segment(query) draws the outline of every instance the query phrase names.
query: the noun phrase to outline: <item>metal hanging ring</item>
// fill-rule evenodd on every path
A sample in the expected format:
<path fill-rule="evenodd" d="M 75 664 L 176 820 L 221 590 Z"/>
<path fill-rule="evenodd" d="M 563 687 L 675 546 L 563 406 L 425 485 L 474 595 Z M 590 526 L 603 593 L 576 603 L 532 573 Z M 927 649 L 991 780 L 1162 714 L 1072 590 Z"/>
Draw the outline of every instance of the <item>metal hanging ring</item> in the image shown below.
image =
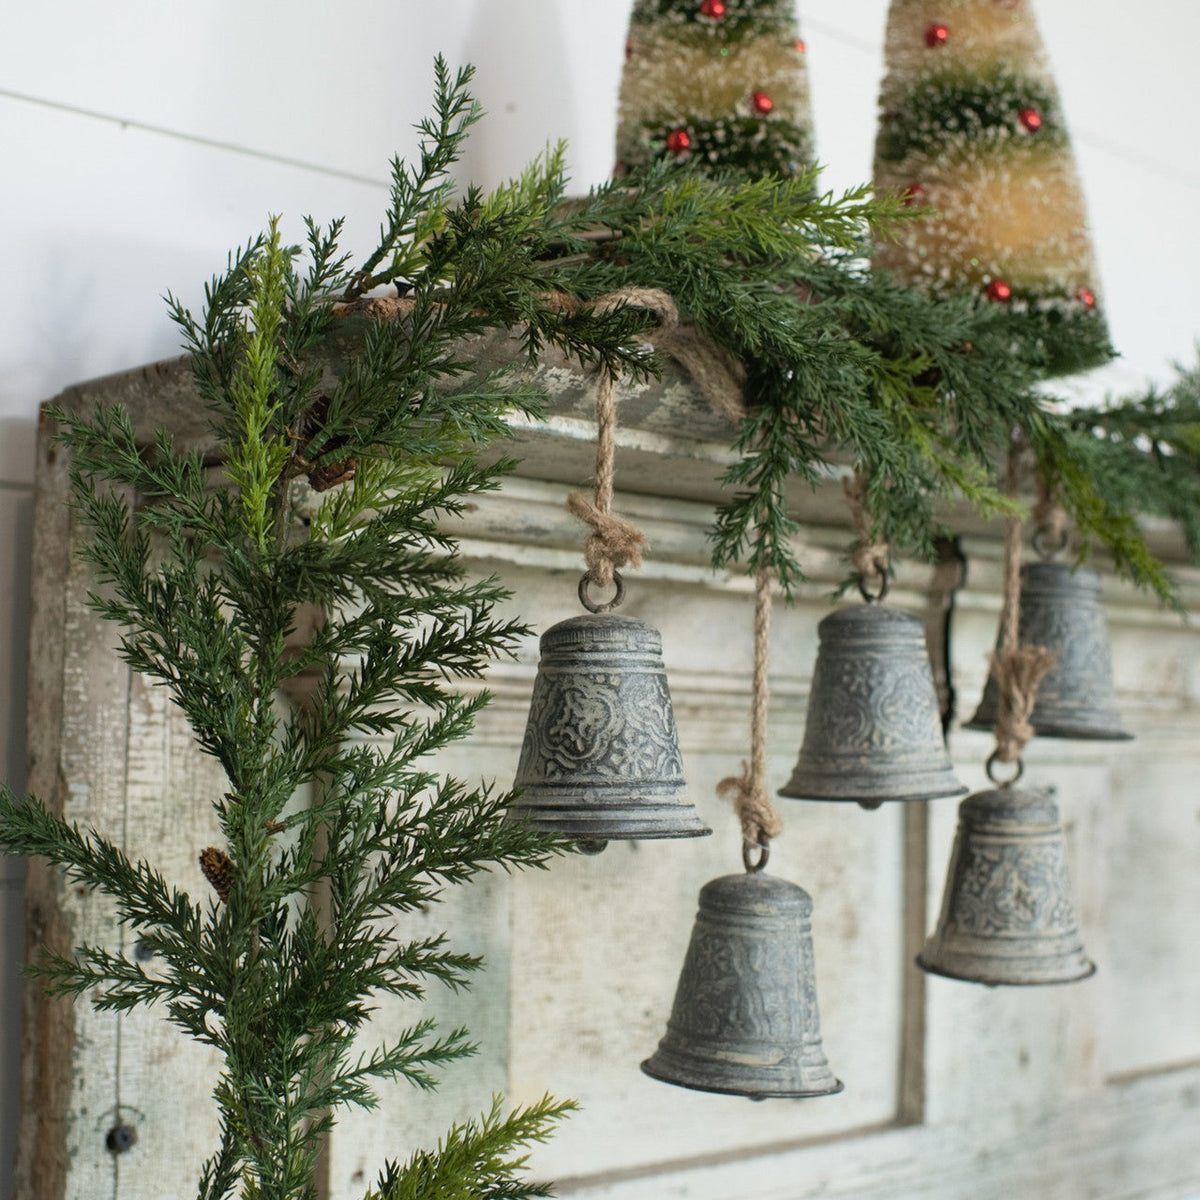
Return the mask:
<path fill-rule="evenodd" d="M 589 598 L 588 588 L 594 581 L 590 572 L 585 572 L 580 580 L 578 588 L 578 595 L 581 605 L 590 612 L 596 614 L 610 611 L 623 603 L 626 593 L 625 583 L 620 573 L 614 570 L 612 581 L 615 588 L 615 594 L 608 602 L 598 603 Z"/>
<path fill-rule="evenodd" d="M 890 585 L 890 580 L 887 572 L 883 572 L 879 577 L 881 581 L 877 592 L 871 592 L 867 586 L 865 575 L 859 574 L 857 578 L 857 585 L 861 596 L 869 604 L 880 602 L 886 598 Z"/>
<path fill-rule="evenodd" d="M 1044 561 L 1049 561 L 1067 549 L 1070 543 L 1070 534 L 1064 529 L 1060 532 L 1057 545 L 1048 545 L 1047 540 L 1050 530 L 1043 528 L 1038 528 L 1032 536 L 1032 544 L 1035 551 Z"/>
<path fill-rule="evenodd" d="M 769 842 L 759 843 L 743 838 L 742 855 L 745 870 L 752 874 L 761 872 L 767 865 L 769 858 Z M 757 859 L 753 858 L 754 851 L 758 851 Z"/>
<path fill-rule="evenodd" d="M 1022 778 L 1024 771 L 1024 762 L 1019 757 L 1016 761 L 1016 773 L 1010 778 L 1004 781 L 996 777 L 995 767 L 999 760 L 999 750 L 994 750 L 986 762 L 986 772 L 989 780 L 998 786 L 1004 788 L 1012 786 Z"/>

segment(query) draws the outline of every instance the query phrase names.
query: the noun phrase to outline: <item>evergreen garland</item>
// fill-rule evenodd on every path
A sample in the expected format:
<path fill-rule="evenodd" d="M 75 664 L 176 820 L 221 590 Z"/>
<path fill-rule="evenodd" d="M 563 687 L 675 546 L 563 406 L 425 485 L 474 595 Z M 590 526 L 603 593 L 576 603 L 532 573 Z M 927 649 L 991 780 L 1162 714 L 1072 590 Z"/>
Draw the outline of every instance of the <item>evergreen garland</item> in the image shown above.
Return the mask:
<path fill-rule="evenodd" d="M 404 918 L 487 867 L 541 866 L 562 844 L 506 819 L 507 793 L 438 774 L 427 756 L 469 733 L 487 693 L 465 694 L 455 686 L 510 650 L 525 628 L 496 614 L 505 593 L 494 580 L 468 581 L 442 523 L 496 484 L 509 464 L 483 465 L 478 451 L 504 433 L 510 411 L 537 412 L 538 399 L 507 369 L 481 375 L 463 347 L 490 329 L 518 330 L 525 362 L 552 345 L 576 360 L 639 379 L 657 365 L 634 338 L 648 318 L 632 308 L 593 311 L 585 302 L 634 280 L 663 283 L 728 346 L 790 353 L 810 333 L 831 365 L 846 351 L 780 283 L 819 246 L 850 250 L 890 211 L 859 194 L 818 201 L 808 178 L 721 185 L 667 168 L 566 204 L 560 149 L 496 192 L 453 194 L 446 176 L 478 111 L 465 88 L 439 61 L 436 105 L 416 164 L 397 162 L 379 247 L 357 267 L 338 248 L 342 224 L 308 225 L 304 248 L 284 245 L 277 222 L 230 257 L 197 315 L 171 300 L 222 460 L 217 470 L 163 432 L 142 444 L 122 407 L 53 412 L 69 457 L 72 492 L 96 584 L 90 604 L 119 628 L 119 652 L 130 667 L 164 687 L 228 782 L 212 800 L 222 844 L 195 848 L 210 894 L 194 897 L 102 834 L 67 823 L 38 799 L 0 790 L 0 843 L 8 852 L 47 857 L 73 882 L 104 894 L 157 970 L 105 945 L 85 944 L 38 964 L 49 991 L 117 1011 L 156 1003 L 173 1026 L 217 1051 L 225 1063 L 214 1092 L 221 1137 L 198 1182 L 199 1200 L 311 1200 L 321 1142 L 344 1105 L 372 1106 L 379 1087 L 395 1079 L 430 1088 L 442 1066 L 473 1051 L 465 1030 L 440 1033 L 425 1019 L 363 1059 L 354 1046 L 378 995 L 421 998 L 430 980 L 462 987 L 480 964 L 439 937 L 406 937 Z M 544 1134 L 565 1108 L 550 1101 L 504 1116 L 497 1109 L 450 1132 L 439 1148 L 384 1167 L 370 1198 L 542 1195 L 547 1188 L 522 1181 L 523 1146 Z M 364 294 L 392 286 L 401 294 L 388 321 L 351 318 Z M 307 707 L 283 715 L 273 701 L 288 679 L 317 676 Z M 325 617 L 305 647 L 287 645 L 299 613 L 315 606 Z M 891 427 L 854 408 L 867 436 L 891 437 Z M 316 799 L 297 810 L 292 797 L 308 787 Z"/>
<path fill-rule="evenodd" d="M 1072 451 L 1110 507 L 1132 519 L 1150 514 L 1178 522 L 1192 557 L 1200 562 L 1200 361 L 1189 367 L 1177 367 L 1175 382 L 1164 391 L 1153 387 L 1141 395 L 1111 400 L 1099 408 L 1077 407 L 1068 413 Z"/>

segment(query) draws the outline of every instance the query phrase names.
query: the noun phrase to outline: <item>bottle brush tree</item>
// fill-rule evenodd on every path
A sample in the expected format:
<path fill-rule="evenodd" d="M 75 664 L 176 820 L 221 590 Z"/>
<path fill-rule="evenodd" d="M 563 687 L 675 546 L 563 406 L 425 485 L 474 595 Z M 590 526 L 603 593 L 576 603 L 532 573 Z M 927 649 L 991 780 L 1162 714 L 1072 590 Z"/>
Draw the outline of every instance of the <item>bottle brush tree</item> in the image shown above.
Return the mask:
<path fill-rule="evenodd" d="M 815 158 L 804 45 L 800 38 L 794 0 L 636 0 L 632 9 L 619 102 L 616 147 L 619 172 L 633 171 L 664 159 L 691 163 L 708 172 L 730 170 L 753 176 L 794 173 L 810 166 Z"/>
<path fill-rule="evenodd" d="M 968 295 L 1012 309 L 1014 336 L 1040 344 L 1046 374 L 1061 374 L 1097 366 L 1110 356 L 1084 199 L 1061 104 L 1029 0 L 891 0 L 885 40 L 886 73 L 880 92 L 880 121 L 875 150 L 875 180 L 879 187 L 903 191 L 911 202 L 931 209 L 926 219 L 908 225 L 896 240 L 879 243 L 875 264 L 940 295 Z"/>

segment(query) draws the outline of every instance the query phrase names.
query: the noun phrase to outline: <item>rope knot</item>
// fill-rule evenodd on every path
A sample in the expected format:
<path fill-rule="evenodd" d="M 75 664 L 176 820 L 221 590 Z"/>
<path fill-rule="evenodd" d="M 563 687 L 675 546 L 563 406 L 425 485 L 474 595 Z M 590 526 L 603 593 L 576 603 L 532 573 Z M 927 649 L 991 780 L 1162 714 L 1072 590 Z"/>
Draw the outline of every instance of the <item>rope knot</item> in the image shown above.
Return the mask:
<path fill-rule="evenodd" d="M 783 831 L 783 822 L 761 782 L 756 780 L 750 762 L 742 761 L 742 775 L 725 777 L 716 784 L 717 795 L 723 800 L 732 804 L 739 821 L 744 839 L 748 844 L 764 847 Z"/>
<path fill-rule="evenodd" d="M 603 588 L 611 585 L 614 571 L 630 564 L 636 569 L 641 567 L 643 550 L 648 548 L 644 534 L 628 520 L 610 511 L 603 511 L 579 492 L 569 494 L 566 503 L 568 511 L 591 527 L 592 532 L 585 541 L 584 554 L 589 573 L 596 586 Z"/>
<path fill-rule="evenodd" d="M 872 524 L 867 508 L 867 479 L 863 471 L 856 471 L 853 476 L 844 477 L 842 482 L 857 540 L 850 556 L 850 564 L 862 583 L 876 578 L 886 587 L 890 565 L 890 551 L 888 543 L 873 534 Z"/>
<path fill-rule="evenodd" d="M 996 759 L 1008 763 L 1017 762 L 1025 746 L 1036 734 L 1030 721 L 1039 684 L 1058 658 L 1055 653 L 1041 646 L 1026 645 L 991 656 L 991 665 L 997 681 L 999 694 L 998 720 L 994 730 L 996 741 Z"/>

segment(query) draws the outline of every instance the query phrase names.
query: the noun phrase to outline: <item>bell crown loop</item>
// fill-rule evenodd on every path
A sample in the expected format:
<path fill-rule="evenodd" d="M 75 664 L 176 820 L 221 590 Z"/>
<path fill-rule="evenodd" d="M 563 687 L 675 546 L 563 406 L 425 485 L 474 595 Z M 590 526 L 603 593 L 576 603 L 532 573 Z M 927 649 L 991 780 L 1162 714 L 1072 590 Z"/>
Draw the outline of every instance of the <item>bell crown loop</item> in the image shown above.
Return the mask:
<path fill-rule="evenodd" d="M 866 576 L 860 573 L 857 578 L 857 588 L 863 600 L 868 604 L 876 604 L 885 600 L 890 589 L 890 576 L 886 571 L 876 576 L 880 581 L 876 591 L 871 591 L 867 584 Z"/>
<path fill-rule="evenodd" d="M 748 874 L 756 874 L 763 871 L 768 863 L 770 855 L 770 848 L 769 839 L 766 843 L 751 842 L 748 838 L 743 838 L 742 845 L 742 858 L 745 870 Z M 757 850 L 757 857 L 754 856 Z"/>
<path fill-rule="evenodd" d="M 996 771 L 1001 759 L 999 750 L 994 750 L 989 756 L 985 765 L 985 769 L 988 779 L 999 787 L 1004 788 L 1013 787 L 1024 775 L 1024 761 L 1018 757 L 1011 765 L 1015 767 L 1014 773 L 1007 779 L 998 778 Z"/>
<path fill-rule="evenodd" d="M 617 570 L 612 571 L 612 582 L 615 589 L 615 593 L 612 599 L 603 603 L 596 602 L 590 597 L 589 589 L 595 581 L 590 571 L 585 572 L 580 579 L 578 586 L 578 595 L 581 605 L 591 613 L 598 614 L 610 611 L 618 607 L 624 602 L 626 595 L 626 585 L 623 577 Z"/>

